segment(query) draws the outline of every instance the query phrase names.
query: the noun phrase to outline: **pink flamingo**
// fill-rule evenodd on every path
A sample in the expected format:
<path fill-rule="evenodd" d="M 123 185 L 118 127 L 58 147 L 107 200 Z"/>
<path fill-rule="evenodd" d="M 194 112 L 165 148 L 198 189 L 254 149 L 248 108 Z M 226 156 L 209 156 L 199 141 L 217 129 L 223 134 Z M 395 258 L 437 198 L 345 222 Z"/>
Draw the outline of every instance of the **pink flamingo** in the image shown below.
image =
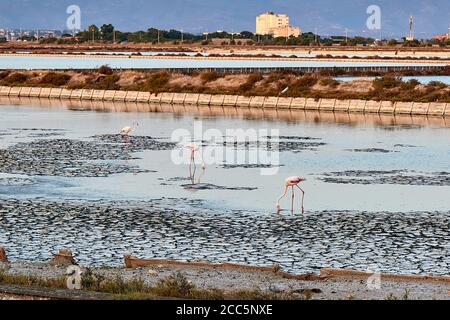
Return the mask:
<path fill-rule="evenodd" d="M 196 144 L 188 144 L 184 146 L 191 151 L 191 160 L 189 168 L 190 170 L 190 177 L 192 181 L 192 184 L 194 184 L 195 175 L 196 171 L 195 159 L 195 155 L 199 148 Z M 201 154 L 201 161 L 202 175 L 206 169 L 206 166 L 203 159 L 203 157 Z M 200 182 L 201 177 L 200 175 L 199 180 Z M 194 169 L 192 171 L 192 165 Z"/>
<path fill-rule="evenodd" d="M 136 131 L 136 130 L 139 125 L 140 124 L 136 121 L 133 121 L 132 127 L 128 126 L 121 129 L 120 133 L 123 137 L 127 146 L 129 143 L 129 137 L 130 133 Z"/>
<path fill-rule="evenodd" d="M 304 201 L 305 193 L 303 189 L 298 186 L 301 182 L 305 181 L 306 179 L 296 176 L 292 176 L 294 177 L 290 177 L 285 180 L 285 190 L 283 194 L 281 195 L 277 201 L 276 205 L 277 213 L 280 213 L 281 209 L 280 204 L 281 199 L 285 197 L 288 191 L 288 188 L 291 187 L 292 189 L 292 204 L 291 209 L 292 215 L 294 212 L 294 202 L 295 192 L 294 187 L 297 187 L 302 193 L 302 214 L 304 214 Z"/>
<path fill-rule="evenodd" d="M 129 136 L 130 133 L 136 130 L 139 125 L 140 124 L 136 121 L 133 121 L 132 127 L 128 126 L 121 129 L 120 134 L 124 136 Z"/>

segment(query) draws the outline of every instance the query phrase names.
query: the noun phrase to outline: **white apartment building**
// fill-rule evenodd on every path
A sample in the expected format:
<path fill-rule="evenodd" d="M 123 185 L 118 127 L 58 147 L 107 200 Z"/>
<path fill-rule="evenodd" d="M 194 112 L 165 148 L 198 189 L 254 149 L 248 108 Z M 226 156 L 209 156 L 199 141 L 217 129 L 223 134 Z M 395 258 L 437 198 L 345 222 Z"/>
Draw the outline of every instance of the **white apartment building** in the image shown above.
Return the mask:
<path fill-rule="evenodd" d="M 263 35 L 272 35 L 275 37 L 281 37 L 298 36 L 302 33 L 299 27 L 295 27 L 290 25 L 288 16 L 284 14 L 276 14 L 273 12 L 268 12 L 257 16 L 256 21 L 256 34 Z"/>

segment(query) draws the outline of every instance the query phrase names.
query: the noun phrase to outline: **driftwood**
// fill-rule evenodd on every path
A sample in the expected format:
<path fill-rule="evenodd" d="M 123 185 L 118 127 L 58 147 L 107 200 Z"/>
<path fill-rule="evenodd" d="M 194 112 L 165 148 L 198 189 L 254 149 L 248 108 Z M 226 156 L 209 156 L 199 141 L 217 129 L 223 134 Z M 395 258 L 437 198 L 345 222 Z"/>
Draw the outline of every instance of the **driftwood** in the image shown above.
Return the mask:
<path fill-rule="evenodd" d="M 67 249 L 60 249 L 58 253 L 55 253 L 49 263 L 53 265 L 75 265 L 77 264 L 73 256 L 71 251 Z"/>
<path fill-rule="evenodd" d="M 0 247 L 0 262 L 4 263 L 8 263 L 9 262 L 7 258 L 5 249 L 2 247 Z"/>
<path fill-rule="evenodd" d="M 283 278 L 311 281 L 314 280 L 323 280 L 323 278 L 314 274 L 297 275 L 291 274 L 281 271 L 280 266 L 275 264 L 272 266 L 263 267 L 229 263 L 212 263 L 205 261 L 192 261 L 188 262 L 165 259 L 141 259 L 128 255 L 124 257 L 125 267 L 128 268 L 132 268 L 156 266 L 171 266 L 194 267 L 198 267 L 215 269 L 232 270 L 253 271 L 270 272 Z"/>

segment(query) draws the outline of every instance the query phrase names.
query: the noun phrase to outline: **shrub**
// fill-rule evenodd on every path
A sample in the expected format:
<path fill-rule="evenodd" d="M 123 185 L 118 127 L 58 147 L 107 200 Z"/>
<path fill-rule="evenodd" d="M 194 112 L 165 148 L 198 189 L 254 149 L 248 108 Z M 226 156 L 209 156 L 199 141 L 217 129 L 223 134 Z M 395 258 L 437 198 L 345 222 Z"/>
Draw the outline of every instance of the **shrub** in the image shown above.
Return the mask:
<path fill-rule="evenodd" d="M 256 83 L 264 79 L 262 75 L 259 73 L 253 73 L 249 75 L 246 82 L 240 85 L 239 90 L 241 92 L 246 93 L 244 94 L 249 94 L 249 91 L 253 88 Z"/>
<path fill-rule="evenodd" d="M 126 280 L 121 277 L 117 275 L 115 278 L 103 280 L 100 285 L 101 287 L 100 292 L 106 292 L 116 294 L 126 294 L 136 292 L 140 292 L 144 293 L 149 291 L 151 289 L 145 285 L 145 281 L 141 278 L 133 278 L 129 280 Z"/>
<path fill-rule="evenodd" d="M 3 80 L 8 84 L 21 84 L 25 83 L 28 79 L 28 75 L 21 73 L 11 73 L 7 78 Z"/>
<path fill-rule="evenodd" d="M 118 90 L 121 88 L 120 87 L 117 83 L 117 81 L 121 78 L 117 75 L 108 75 L 104 77 L 98 82 L 97 87 L 98 89 L 107 90 Z"/>
<path fill-rule="evenodd" d="M 106 65 L 104 65 L 100 67 L 99 66 L 98 73 L 106 75 L 110 75 L 113 74 L 113 70 L 108 66 Z"/>
<path fill-rule="evenodd" d="M 7 71 L 0 72 L 0 80 L 2 80 L 10 75 L 11 71 L 7 70 Z"/>
<path fill-rule="evenodd" d="M 172 275 L 167 278 L 160 280 L 156 286 L 155 290 L 158 294 L 162 296 L 173 297 L 178 297 L 183 298 L 191 296 L 195 288 L 195 286 L 188 281 L 186 277 L 182 274 L 178 272 L 178 273 Z"/>
<path fill-rule="evenodd" d="M 263 78 L 263 77 L 261 73 L 254 73 L 250 74 L 247 81 L 254 84 L 264 79 Z"/>
<path fill-rule="evenodd" d="M 163 90 L 169 82 L 170 78 L 171 77 L 169 73 L 165 71 L 160 71 L 162 72 L 156 72 L 149 75 L 147 80 L 142 88 L 146 91 L 153 92 L 159 92 Z"/>
<path fill-rule="evenodd" d="M 279 81 L 284 80 L 287 78 L 288 74 L 287 72 L 279 71 L 274 71 L 270 73 L 266 80 L 266 83 L 271 83 Z"/>
<path fill-rule="evenodd" d="M 70 80 L 71 78 L 72 77 L 66 74 L 62 73 L 49 72 L 51 73 L 47 73 L 41 80 L 40 83 L 43 84 L 48 84 L 53 85 L 58 87 L 61 86 L 66 85 Z"/>
<path fill-rule="evenodd" d="M 335 88 L 339 85 L 339 81 L 336 80 L 332 78 L 324 78 L 320 80 L 320 84 L 323 86 L 325 86 Z"/>
<path fill-rule="evenodd" d="M 101 290 L 101 284 L 105 279 L 105 277 L 99 274 L 95 274 L 90 268 L 87 268 L 85 272 L 83 272 L 81 277 L 82 283 L 82 288 L 86 290 L 90 290 L 99 291 Z"/>
<path fill-rule="evenodd" d="M 308 75 L 307 75 L 298 79 L 295 84 L 297 87 L 310 88 L 314 86 L 318 81 L 318 79 L 312 76 Z"/>
<path fill-rule="evenodd" d="M 402 82 L 401 87 L 400 85 L 401 90 L 407 91 L 415 89 L 420 83 L 419 81 L 415 79 L 412 79 L 406 82 Z"/>
<path fill-rule="evenodd" d="M 373 86 L 376 90 L 385 89 L 391 89 L 399 87 L 402 83 L 401 79 L 400 79 L 396 77 L 388 76 L 384 76 L 380 78 L 376 78 L 373 82 Z"/>
<path fill-rule="evenodd" d="M 212 71 L 208 72 L 204 72 L 200 74 L 200 77 L 204 84 L 205 83 L 206 83 L 214 81 L 222 77 L 222 75 L 216 72 Z"/>
<path fill-rule="evenodd" d="M 433 87 L 437 89 L 442 89 L 448 86 L 444 83 L 439 81 L 432 81 L 428 83 L 428 87 Z"/>

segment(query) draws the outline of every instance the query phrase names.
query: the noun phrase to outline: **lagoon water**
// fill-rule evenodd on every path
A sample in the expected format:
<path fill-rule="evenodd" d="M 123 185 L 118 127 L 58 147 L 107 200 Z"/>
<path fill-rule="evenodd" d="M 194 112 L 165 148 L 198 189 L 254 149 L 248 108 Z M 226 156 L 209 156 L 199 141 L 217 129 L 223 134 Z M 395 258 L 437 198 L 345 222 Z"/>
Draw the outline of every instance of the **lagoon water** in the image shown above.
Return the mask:
<path fill-rule="evenodd" d="M 209 206 L 220 208 L 225 207 L 254 210 L 266 213 L 273 212 L 274 201 L 283 189 L 283 181 L 286 176 L 299 175 L 309 178 L 304 187 L 308 190 L 307 207 L 311 211 L 333 209 L 352 210 L 387 211 L 442 210 L 450 209 L 450 182 L 439 185 L 425 182 L 406 185 L 397 183 L 371 184 L 328 183 L 323 181 L 324 174 L 353 170 L 370 171 L 384 171 L 401 170 L 401 176 L 432 175 L 441 172 L 450 172 L 449 158 L 450 154 L 450 131 L 449 127 L 410 125 L 388 126 L 384 127 L 369 123 L 346 125 L 338 123 L 292 122 L 224 117 L 174 114 L 167 108 L 167 112 L 150 113 L 146 112 L 103 112 L 70 110 L 61 101 L 61 107 L 24 105 L 18 106 L 1 105 L 0 130 L 0 146 L 4 148 L 12 144 L 40 139 L 64 138 L 89 140 L 91 136 L 117 133 L 119 129 L 137 120 L 141 123 L 135 134 L 154 137 L 169 141 L 173 132 L 180 129 L 193 133 L 194 124 L 202 124 L 203 130 L 216 129 L 225 136 L 228 129 L 277 129 L 281 137 L 279 171 L 275 176 L 262 176 L 259 168 L 223 167 L 223 163 L 234 164 L 233 157 L 216 159 L 216 163 L 208 165 L 202 182 L 224 186 L 258 188 L 253 191 L 211 190 L 189 191 L 180 186 L 185 182 L 169 181 L 173 178 L 189 176 L 188 165 L 176 165 L 171 160 L 171 151 L 142 151 L 137 154 L 137 158 L 126 163 L 157 172 L 153 173 L 112 175 L 104 178 L 89 178 L 37 177 L 37 184 L 8 191 L 9 187 L 0 187 L 0 194 L 7 196 L 51 196 L 77 198 L 133 199 L 140 200 L 163 197 L 183 197 L 206 200 Z M 247 148 L 232 145 L 223 150 L 233 153 L 236 158 L 256 149 L 254 145 Z M 36 138 L 31 128 L 53 129 L 62 130 L 56 134 Z M 370 175 L 371 179 L 383 177 L 381 173 Z M 205 147 L 213 142 L 204 141 Z"/>
<path fill-rule="evenodd" d="M 436 55 L 417 52 L 413 54 L 399 52 L 398 54 L 392 53 L 381 53 L 375 52 L 346 54 L 345 52 L 341 53 L 334 53 L 322 52 L 321 55 L 341 56 L 345 56 L 350 58 L 355 57 L 363 57 L 375 56 L 393 58 L 427 58 L 446 59 L 450 58 L 450 52 L 440 52 Z M 277 52 L 273 54 L 284 57 L 295 56 L 301 58 L 313 58 L 318 56 L 318 53 L 306 52 Z M 266 56 L 268 57 L 272 56 L 272 53 L 263 53 L 256 51 L 251 51 L 243 53 L 226 51 L 221 52 L 214 52 L 214 54 L 218 54 L 226 56 L 252 55 Z M 177 55 L 182 54 L 188 56 L 194 56 L 198 54 L 198 52 L 147 52 L 139 52 L 142 56 L 154 56 L 164 54 L 172 54 Z M 131 55 L 139 53 L 138 52 L 100 51 L 91 51 L 89 52 L 79 52 L 85 54 L 95 54 L 118 55 Z M 208 56 L 212 53 L 202 52 L 202 56 Z"/>
<path fill-rule="evenodd" d="M 416 79 L 417 80 L 422 84 L 427 84 L 431 82 L 436 81 L 444 83 L 448 85 L 450 85 L 450 76 L 405 76 L 401 77 L 403 81 L 408 81 L 412 79 Z M 376 78 L 374 77 L 335 77 L 336 80 L 348 82 L 356 80 L 373 80 Z"/>
<path fill-rule="evenodd" d="M 278 60 L 233 60 L 183 59 L 164 58 L 164 59 L 139 58 L 95 57 L 60 57 L 38 56 L 0 56 L 0 69 L 94 69 L 103 65 L 107 65 L 113 68 L 157 69 L 160 68 L 245 68 L 286 67 L 362 67 L 405 66 L 433 66 L 446 65 L 445 63 L 439 64 L 428 63 L 388 62 L 345 62 L 339 61 L 335 62 L 329 61 L 300 61 Z"/>
<path fill-rule="evenodd" d="M 266 265 L 276 261 L 290 272 L 316 271 L 321 267 L 352 267 L 366 270 L 370 263 L 376 263 L 381 271 L 446 274 L 449 268 L 450 148 L 450 127 L 446 122 L 428 123 L 406 118 L 406 122 L 387 121 L 329 122 L 315 116 L 306 122 L 304 116 L 292 116 L 287 122 L 281 117 L 252 117 L 250 112 L 213 115 L 208 108 L 200 108 L 193 114 L 171 106 L 161 106 L 154 112 L 144 105 L 117 105 L 113 108 L 93 108 L 61 102 L 44 102 L 14 104 L 4 102 L 0 107 L 0 145 L 3 157 L 14 156 L 12 150 L 38 161 L 24 162 L 22 167 L 12 170 L 9 162 L 0 158 L 0 164 L 4 172 L 0 174 L 0 242 L 7 244 L 12 259 L 48 259 L 50 252 L 63 245 L 72 248 L 84 264 L 121 264 L 121 255 L 127 250 L 140 257 L 165 257 L 179 259 L 206 259 L 219 262 L 228 261 Z M 175 164 L 171 157 L 172 149 L 140 150 L 132 153 L 134 159 L 110 160 L 106 163 L 133 166 L 139 170 L 106 176 L 26 175 L 31 166 L 45 166 L 57 152 L 62 163 L 81 150 L 74 145 L 55 144 L 56 139 L 92 142 L 100 135 L 117 136 L 118 130 L 139 120 L 139 126 L 133 136 L 158 138 L 158 142 L 170 142 L 173 132 L 183 128 L 185 134 L 193 133 L 194 126 L 201 124 L 204 130 L 213 129 L 221 135 L 227 135 L 227 129 L 279 129 L 279 170 L 275 175 L 263 176 L 259 167 L 231 166 L 235 156 L 264 148 L 253 143 L 227 145 L 224 150 L 231 156 L 209 163 L 198 187 L 189 186 L 189 163 Z M 286 210 L 280 216 L 275 214 L 275 201 L 282 191 L 284 178 L 293 175 L 304 175 L 306 218 L 300 217 L 297 197 L 295 217 Z M 128 201 L 157 204 L 136 205 L 139 209 L 114 210 Z M 108 210 L 84 207 L 101 203 L 112 203 Z M 194 142 L 210 147 L 214 142 L 204 137 Z M 58 207 L 65 208 L 77 216 L 71 220 Z M 91 154 L 102 145 L 85 144 Z M 284 209 L 290 208 L 289 196 L 281 202 Z M 77 164 L 71 163 L 65 170 L 73 170 Z M 48 146 L 48 158 L 45 151 L 37 145 Z M 128 143 L 118 138 L 119 146 Z M 55 206 L 51 201 L 63 201 Z"/>

